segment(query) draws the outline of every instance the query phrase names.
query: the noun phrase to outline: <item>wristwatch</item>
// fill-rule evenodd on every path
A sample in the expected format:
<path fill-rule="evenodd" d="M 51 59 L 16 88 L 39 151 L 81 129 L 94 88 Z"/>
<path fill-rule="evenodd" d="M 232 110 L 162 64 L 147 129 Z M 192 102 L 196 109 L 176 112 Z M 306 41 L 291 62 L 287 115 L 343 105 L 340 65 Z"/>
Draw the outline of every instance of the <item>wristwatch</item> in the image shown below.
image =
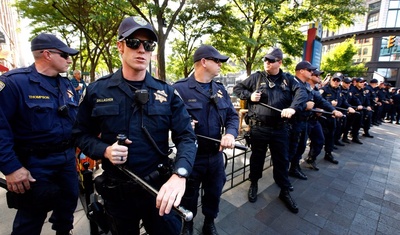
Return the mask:
<path fill-rule="evenodd" d="M 176 174 L 178 177 L 183 178 L 187 178 L 188 176 L 188 172 L 185 168 L 181 167 L 173 171 L 173 174 Z"/>

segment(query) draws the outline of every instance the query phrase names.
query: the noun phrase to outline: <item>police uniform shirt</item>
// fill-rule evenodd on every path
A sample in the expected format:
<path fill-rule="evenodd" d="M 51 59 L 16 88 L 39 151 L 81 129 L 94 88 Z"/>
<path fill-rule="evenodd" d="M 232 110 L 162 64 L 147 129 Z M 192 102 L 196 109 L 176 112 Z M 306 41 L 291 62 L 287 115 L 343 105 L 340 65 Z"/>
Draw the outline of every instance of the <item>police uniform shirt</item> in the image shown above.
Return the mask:
<path fill-rule="evenodd" d="M 107 147 L 116 142 L 117 134 L 125 134 L 132 142 L 128 147 L 128 160 L 126 164 L 140 177 L 146 176 L 155 170 L 158 164 L 168 161 L 168 157 L 161 155 L 154 146 L 142 127 L 144 126 L 155 143 L 163 153 L 167 153 L 169 148 L 168 140 L 170 129 L 172 134 L 172 140 L 178 150 L 176 155 L 175 168 L 184 167 L 190 174 L 193 164 L 196 151 L 196 138 L 190 124 L 190 117 L 181 99 L 171 86 L 160 80 L 156 80 L 147 71 L 142 87 L 148 94 L 148 101 L 141 105 L 135 102 L 135 94 L 122 76 L 121 68 L 118 71 L 97 80 L 89 85 L 80 105 L 76 123 L 73 132 L 77 139 L 77 143 L 84 153 L 95 159 L 103 159 L 103 169 L 115 175 L 121 175 L 103 155 Z"/>
<path fill-rule="evenodd" d="M 276 80 L 268 80 L 268 75 L 265 71 L 261 72 L 260 71 L 252 74 L 245 80 L 237 84 L 234 88 L 234 93 L 241 99 L 247 100 L 249 105 L 249 111 L 248 113 L 249 117 L 255 118 L 260 121 L 265 122 L 268 118 L 273 118 L 277 120 L 281 120 L 280 112 L 261 105 L 251 101 L 251 94 L 256 91 L 260 91 L 262 94 L 259 102 L 267 104 L 275 108 L 280 109 L 291 108 L 298 112 L 300 112 L 305 109 L 308 96 L 306 92 L 294 79 L 292 75 L 285 73 L 284 74 L 280 68 L 278 75 L 276 76 Z"/>
<path fill-rule="evenodd" d="M 34 145 L 59 143 L 71 139 L 71 131 L 77 111 L 78 104 L 77 95 L 72 85 L 68 79 L 59 75 L 54 78 L 49 78 L 55 82 L 53 85 L 48 82 L 44 76 L 38 73 L 34 65 L 29 67 L 11 70 L 0 77 L 0 106 L 8 123 L 12 129 L 12 133 L 8 132 L 3 136 L 7 141 L 7 146 L 14 145 L 19 145 L 23 146 L 27 144 Z M 13 171 L 19 168 L 20 164 L 12 152 L 13 156 L 9 155 L 7 159 L 2 158 L 0 165 L 6 164 L 13 159 L 14 167 L 4 167 L 5 169 Z M 63 117 L 59 114 L 58 109 L 63 106 L 67 108 Z M 57 83 L 56 87 L 52 86 Z"/>
<path fill-rule="evenodd" d="M 173 86 L 178 91 L 184 102 L 187 109 L 191 116 L 191 118 L 198 121 L 195 128 L 196 135 L 198 134 L 217 139 L 221 139 L 222 134 L 231 134 L 236 138 L 238 134 L 239 118 L 227 92 L 222 84 L 212 80 L 210 83 L 202 84 L 197 82 L 193 73 L 191 76 L 176 82 Z M 214 142 L 199 138 L 199 150 L 203 151 L 203 148 L 213 148 L 212 152 L 217 152 L 219 148 L 219 143 Z"/>

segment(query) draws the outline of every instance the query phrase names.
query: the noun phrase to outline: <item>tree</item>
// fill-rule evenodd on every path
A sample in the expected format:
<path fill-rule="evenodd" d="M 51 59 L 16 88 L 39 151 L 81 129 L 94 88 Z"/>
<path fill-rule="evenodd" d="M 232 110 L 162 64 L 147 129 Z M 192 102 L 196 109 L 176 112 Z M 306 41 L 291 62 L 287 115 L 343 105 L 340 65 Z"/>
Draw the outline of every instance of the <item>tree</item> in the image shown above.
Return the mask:
<path fill-rule="evenodd" d="M 208 36 L 212 33 L 215 27 L 219 27 L 218 23 L 215 18 L 223 17 L 223 7 L 219 6 L 214 6 L 216 4 L 205 1 L 204 2 L 194 3 L 189 3 L 181 13 L 176 20 L 173 28 L 176 33 L 176 37 L 171 40 L 173 54 L 169 56 L 169 65 L 167 66 L 167 70 L 170 76 L 171 80 L 176 80 L 180 78 L 188 77 L 193 70 L 193 60 L 192 60 L 194 52 L 199 44 Z"/>
<path fill-rule="evenodd" d="M 321 66 L 321 70 L 328 72 L 332 74 L 335 72 L 341 72 L 346 75 L 350 77 L 358 76 L 362 76 L 365 74 L 366 70 L 365 64 L 362 63 L 356 64 L 353 63 L 353 56 L 357 54 L 358 48 L 354 44 L 356 39 L 352 38 L 346 40 L 338 45 L 333 49 L 327 53 L 322 57 Z"/>
<path fill-rule="evenodd" d="M 320 22 L 330 28 L 351 24 L 353 16 L 365 13 L 364 0 L 321 0 L 317 1 L 305 0 L 300 4 L 290 4 L 294 1 L 280 0 L 233 0 L 230 4 L 232 10 L 231 14 L 237 19 L 226 19 L 218 22 L 223 26 L 212 35 L 213 44 L 226 51 L 230 51 L 245 68 L 248 76 L 254 68 L 258 67 L 262 64 L 261 60 L 269 46 L 279 46 L 288 55 L 300 57 L 302 54 L 303 42 L 306 38 L 300 30 L 302 24 L 309 22 Z M 239 19 L 240 23 L 236 23 Z"/>
<path fill-rule="evenodd" d="M 75 64 L 78 57 L 82 71 L 88 69 L 90 72 L 91 82 L 95 77 L 96 68 L 100 60 L 104 60 L 109 72 L 112 72 L 115 67 L 120 65 L 115 44 L 118 27 L 123 18 L 119 11 L 113 7 L 116 3 L 122 8 L 127 6 L 126 2 L 115 0 L 116 1 L 78 0 L 63 0 L 55 1 L 29 0 L 19 0 L 16 5 L 23 17 L 32 19 L 31 25 L 35 27 L 33 32 L 56 32 L 61 34 L 69 46 L 75 47 L 79 47 L 80 56 L 74 58 L 74 64 L 72 68 L 75 69 Z"/>

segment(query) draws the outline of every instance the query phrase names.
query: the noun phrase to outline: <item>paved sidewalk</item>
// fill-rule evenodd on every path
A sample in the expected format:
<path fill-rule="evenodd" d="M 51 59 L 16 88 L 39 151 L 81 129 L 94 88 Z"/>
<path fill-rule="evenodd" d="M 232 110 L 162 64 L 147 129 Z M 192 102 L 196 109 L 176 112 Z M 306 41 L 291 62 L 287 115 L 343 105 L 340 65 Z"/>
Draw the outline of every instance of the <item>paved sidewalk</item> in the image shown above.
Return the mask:
<path fill-rule="evenodd" d="M 323 160 L 323 153 L 319 156 L 318 163 L 321 171 L 313 171 L 303 166 L 303 170 L 309 178 L 305 181 L 290 178 L 295 189 L 291 194 L 298 205 L 300 210 L 298 214 L 293 214 L 287 210 L 283 203 L 278 199 L 279 189 L 272 179 L 272 168 L 267 169 L 259 183 L 259 195 L 256 203 L 249 203 L 247 199 L 248 181 L 223 194 L 220 206 L 220 213 L 216 221 L 216 225 L 220 235 L 290 234 L 358 234 L 362 235 L 371 234 L 400 234 L 400 125 L 386 123 L 377 127 L 373 127 L 370 132 L 376 138 L 360 138 L 364 144 L 349 144 L 334 151 L 335 158 L 339 160 L 339 164 L 335 165 Z M 5 190 L 0 190 L 0 235 L 10 234 L 13 218 L 16 210 L 8 209 L 5 200 Z M 89 225 L 80 205 L 75 214 L 74 235 L 89 235 Z M 200 208 L 199 213 L 195 220 L 195 234 L 200 234 L 203 219 Z M 50 224 L 46 223 L 43 229 L 43 235 L 55 234 L 50 228 Z"/>

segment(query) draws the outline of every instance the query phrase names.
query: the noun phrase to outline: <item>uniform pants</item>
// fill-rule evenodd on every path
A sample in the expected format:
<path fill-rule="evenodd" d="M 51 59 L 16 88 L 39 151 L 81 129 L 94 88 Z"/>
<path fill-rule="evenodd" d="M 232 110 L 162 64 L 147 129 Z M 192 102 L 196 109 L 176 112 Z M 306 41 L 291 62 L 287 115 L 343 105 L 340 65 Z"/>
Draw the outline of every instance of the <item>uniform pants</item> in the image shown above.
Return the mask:
<path fill-rule="evenodd" d="M 72 148 L 64 152 L 50 155 L 43 157 L 32 156 L 22 160 L 24 167 L 28 169 L 38 184 L 49 186 L 47 187 L 40 187 L 33 189 L 32 193 L 36 195 L 45 195 L 49 187 L 54 186 L 58 188 L 57 197 L 52 205 L 52 213 L 49 220 L 52 224 L 52 229 L 58 231 L 70 231 L 73 227 L 73 214 L 76 208 L 78 199 L 78 179 L 76 165 L 75 152 Z M 13 230 L 12 235 L 24 235 L 28 234 L 37 235 L 41 234 L 41 230 L 49 209 L 35 207 L 37 208 L 30 208 L 18 209 L 13 225 Z M 37 202 L 45 204 L 47 202 Z M 39 199 L 45 197 L 39 196 Z M 43 200 L 51 200 L 52 198 Z"/>
<path fill-rule="evenodd" d="M 249 177 L 251 182 L 257 182 L 262 176 L 266 154 L 269 146 L 270 149 L 273 165 L 273 177 L 278 186 L 283 190 L 288 190 L 290 183 L 288 176 L 288 169 L 289 165 L 288 150 L 289 128 L 287 124 L 285 124 L 281 127 L 252 126 L 250 132 L 252 154 L 250 158 L 250 172 Z"/>
<path fill-rule="evenodd" d="M 222 152 L 219 152 L 215 154 L 207 154 L 197 155 L 191 175 L 187 181 L 187 185 L 184 197 L 183 197 L 181 205 L 193 212 L 193 216 L 197 216 L 198 200 L 200 193 L 200 186 L 202 187 L 203 193 L 201 198 L 202 212 L 205 217 L 212 218 L 216 218 L 219 211 L 219 205 L 223 187 L 226 181 L 225 167 Z"/>
<path fill-rule="evenodd" d="M 308 125 L 306 121 L 299 121 L 294 124 L 291 125 L 289 144 L 289 158 L 291 162 L 291 168 L 292 168 L 299 165 L 299 162 L 302 157 L 302 155 L 304 152 L 306 147 L 306 143 L 308 138 L 307 127 Z"/>
<path fill-rule="evenodd" d="M 310 139 L 310 148 L 308 156 L 313 160 L 315 161 L 317 157 L 321 152 L 324 145 L 325 139 L 321 124 L 318 120 L 310 120 L 308 124 L 308 135 Z"/>

